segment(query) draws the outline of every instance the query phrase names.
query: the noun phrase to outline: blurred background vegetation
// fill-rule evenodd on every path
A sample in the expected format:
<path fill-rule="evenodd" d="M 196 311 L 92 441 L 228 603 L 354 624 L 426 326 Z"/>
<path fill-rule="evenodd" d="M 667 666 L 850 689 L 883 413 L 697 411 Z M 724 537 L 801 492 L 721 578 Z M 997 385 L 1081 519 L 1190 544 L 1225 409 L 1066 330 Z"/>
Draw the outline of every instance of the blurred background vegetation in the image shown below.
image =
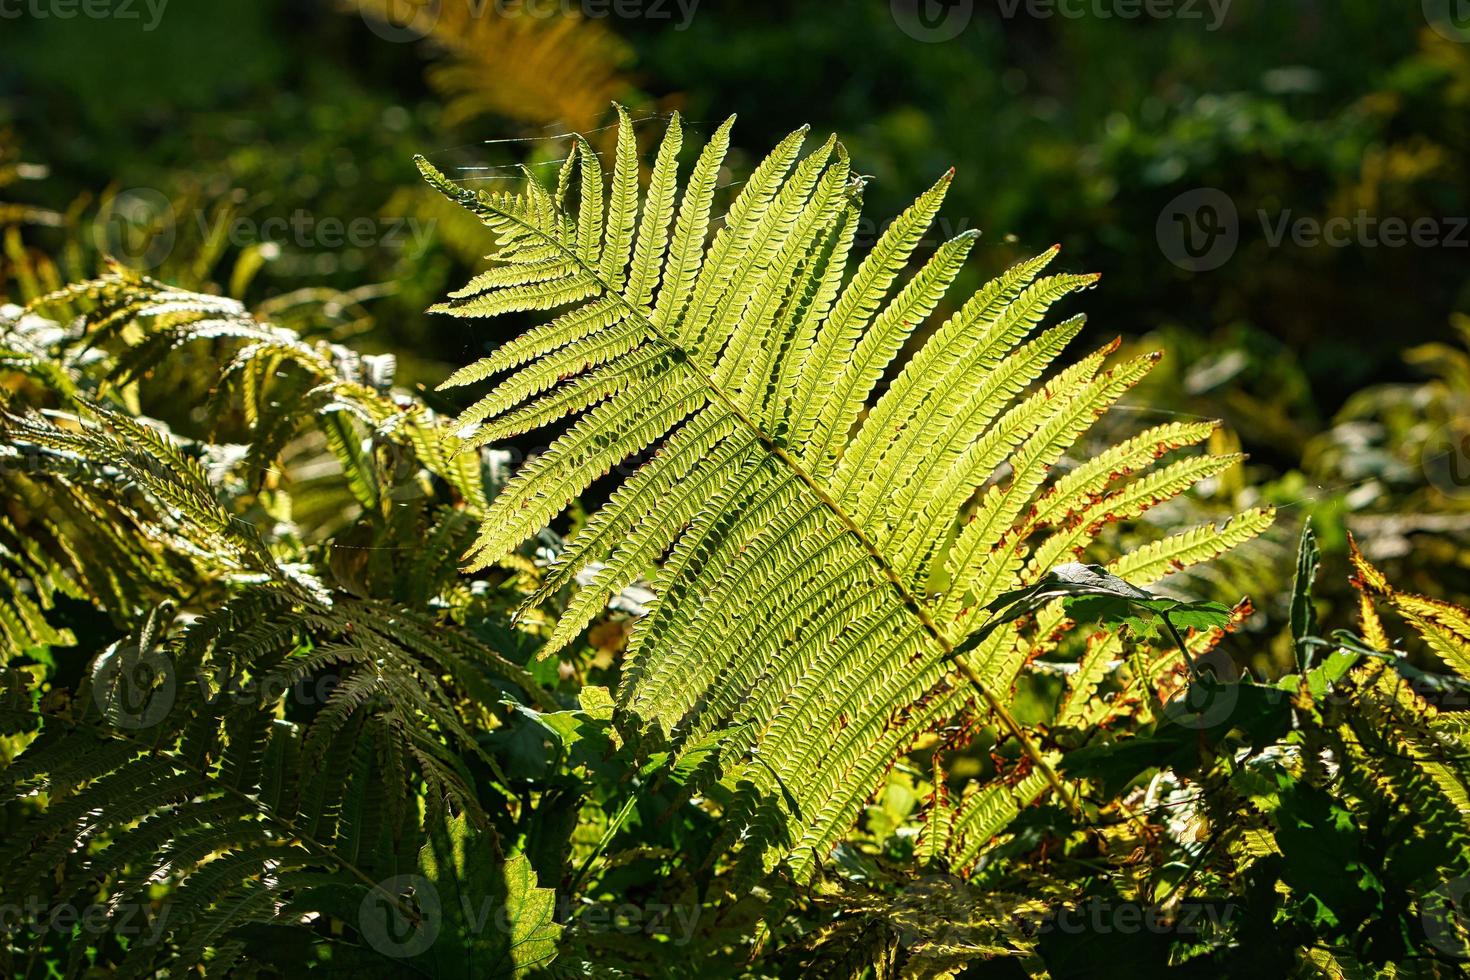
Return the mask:
<path fill-rule="evenodd" d="M 932 244 L 971 228 L 984 233 L 968 273 L 973 287 L 1014 261 L 1060 241 L 1066 269 L 1103 272 L 1102 286 L 1085 297 L 1093 346 L 1116 336 L 1168 352 L 1133 411 L 1223 418 L 1219 449 L 1240 444 L 1251 459 L 1183 506 L 1213 517 L 1264 501 L 1283 507 L 1272 538 L 1190 588 L 1232 600 L 1251 593 L 1260 611 L 1233 652 L 1260 667 L 1291 660 L 1282 634 L 1296 531 L 1312 515 L 1324 540 L 1329 625 L 1347 625 L 1345 538 L 1350 531 L 1401 586 L 1464 602 L 1470 591 L 1470 227 L 1470 35 L 1425 14 L 1446 4 L 1373 0 L 1242 0 L 1165 4 L 1172 18 L 1097 16 L 1130 4 L 988 0 L 806 2 L 466 0 L 177 0 L 129 5 L 136 16 L 58 18 L 46 4 L 0 24 L 0 300 L 19 303 L 61 282 L 95 274 L 105 252 L 179 285 L 235 295 L 306 331 L 400 358 L 400 382 L 431 384 L 521 329 L 512 321 L 469 329 L 422 312 L 480 261 L 486 237 L 423 190 L 410 159 L 418 151 L 480 186 L 558 161 L 572 128 L 605 138 L 611 99 L 629 105 L 651 139 L 663 128 L 654 118 L 678 108 L 699 132 L 739 112 L 733 173 L 798 124 L 838 131 L 863 174 L 872 233 L 952 165 L 958 176 Z M 1181 269 L 1160 239 L 1173 201 L 1202 187 L 1222 191 L 1239 213 L 1238 247 L 1215 269 Z M 1318 222 L 1358 216 L 1434 221 L 1436 243 L 1394 246 L 1360 234 L 1345 246 L 1271 240 L 1281 216 Z M 1158 522 L 1202 519 L 1161 507 Z"/>

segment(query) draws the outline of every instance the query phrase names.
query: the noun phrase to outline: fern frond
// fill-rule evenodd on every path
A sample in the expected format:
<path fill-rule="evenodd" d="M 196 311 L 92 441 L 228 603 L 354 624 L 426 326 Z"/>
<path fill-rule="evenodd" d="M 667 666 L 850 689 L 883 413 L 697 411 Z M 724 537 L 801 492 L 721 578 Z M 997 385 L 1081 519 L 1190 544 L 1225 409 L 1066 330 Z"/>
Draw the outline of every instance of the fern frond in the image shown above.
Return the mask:
<path fill-rule="evenodd" d="M 478 771 L 499 766 L 474 731 L 504 702 L 559 708 L 528 670 L 479 639 L 488 604 L 454 567 L 488 501 L 480 460 L 422 403 L 391 389 L 393 365 L 259 320 L 234 301 L 182 291 L 120 271 L 37 301 L 81 310 L 74 329 L 48 328 L 31 312 L 20 344 L 7 313 L 1 343 L 61 366 L 40 404 L 8 399 L 0 419 L 0 454 L 26 462 L 0 471 L 13 518 L 0 519 L 0 661 L 24 652 L 36 664 L 6 671 L 0 726 L 6 735 L 0 790 L 7 803 L 6 843 L 20 858 L 0 873 L 0 893 L 51 902 L 104 902 L 115 937 L 96 937 L 99 964 L 126 976 L 228 970 L 238 957 L 261 958 L 261 937 L 289 932 L 305 944 L 334 945 L 333 960 L 384 969 L 358 910 L 386 880 L 418 866 L 434 824 L 468 817 L 478 836 L 490 835 Z M 217 368 L 215 426 L 245 426 L 251 445 L 214 445 L 137 414 L 137 392 L 178 366 L 201 379 Z M 40 647 L 68 642 L 62 598 L 94 607 L 80 614 L 97 637 L 84 648 L 79 686 Z M 151 942 L 118 943 L 139 906 L 161 910 Z M 5 957 L 28 945 L 49 958 L 57 943 L 43 935 L 6 943 Z M 331 514 L 305 531 L 291 517 L 310 506 Z M 492 940 L 480 944 L 487 963 L 516 958 Z M 499 852 L 485 855 L 484 873 L 506 864 Z M 86 357 L 66 353 L 84 341 L 96 345 Z M 439 948 L 440 963 L 464 952 Z"/>
<path fill-rule="evenodd" d="M 899 289 L 893 289 L 946 195 L 948 174 L 892 224 L 850 279 L 845 274 L 857 210 L 846 152 L 832 139 L 802 158 L 803 127 L 754 168 L 707 247 L 703 239 L 731 123 L 725 123 L 700 155 L 663 254 L 679 135 L 674 123 L 641 206 L 653 243 L 641 233 L 629 259 L 634 167 L 622 134 L 610 189 L 584 141 L 574 144 L 580 182 L 564 173 L 555 194 L 532 179 L 516 194 L 463 190 L 421 159 L 429 183 L 479 217 L 499 237 L 501 263 L 442 311 L 465 317 L 549 305 L 572 308 L 450 379 L 459 384 L 513 371 L 463 417 L 470 444 L 574 417 L 570 429 L 513 479 L 487 510 L 469 565 L 482 569 L 512 551 L 613 466 L 653 448 L 557 560 L 540 597 L 585 577 L 548 649 L 568 644 L 611 595 L 653 566 L 655 599 L 631 634 L 618 703 L 638 724 L 684 747 L 721 731 L 728 841 L 746 848 L 745 865 L 767 871 L 782 862 L 803 879 L 850 824 L 889 766 L 922 734 L 980 701 L 1027 750 L 1042 784 L 1061 790 L 1055 771 L 1006 709 L 1013 656 L 981 669 L 953 651 L 979 623 L 969 612 L 1092 539 L 1102 524 L 1135 516 L 1237 461 L 1232 457 L 1186 459 L 1149 473 L 1155 459 L 1207 436 L 1207 426 L 1158 427 L 1054 481 L 1051 472 L 1073 445 L 1155 362 L 1150 355 L 1107 368 L 1111 345 L 1033 388 L 1082 324 L 1078 319 L 1025 341 L 1053 303 L 1095 281 L 1091 276 L 1038 277 L 1056 250 L 1022 264 L 966 302 L 924 344 L 860 425 L 873 391 L 892 360 L 938 308 L 975 240 L 968 234 L 940 246 Z M 1264 511 L 1211 538 L 1169 542 L 1132 560 L 1143 577 L 1219 552 L 1260 532 L 1271 518 Z M 495 285 L 501 269 L 534 260 L 553 273 L 536 284 Z M 995 651 L 1019 641 L 1017 632 L 1000 630 Z M 578 205 L 558 205 L 579 182 Z"/>
<path fill-rule="evenodd" d="M 1371 599 L 1377 598 L 1385 601 L 1408 622 L 1431 649 L 1462 678 L 1470 679 L 1470 610 L 1445 601 L 1399 591 L 1392 586 L 1381 572 L 1370 564 L 1353 541 L 1350 545 L 1350 560 L 1355 574 L 1354 583 L 1363 594 L 1365 611 L 1370 610 Z"/>
<path fill-rule="evenodd" d="M 428 83 L 446 100 L 445 117 L 450 126 L 487 114 L 543 127 L 590 130 L 596 126 L 610 100 L 625 96 L 632 85 L 623 72 L 632 55 L 628 45 L 602 21 L 580 16 L 563 7 L 560 13 L 490 9 L 470 0 L 446 0 L 429 5 L 387 0 L 339 0 L 339 7 L 388 24 L 432 43 L 446 55 L 427 69 Z"/>
<path fill-rule="evenodd" d="M 1035 772 L 1023 777 L 1014 785 L 998 782 L 971 788 L 957 807 L 954 818 L 953 841 L 949 857 L 951 867 L 964 871 L 972 867 L 984 847 L 1028 806 L 1046 792 L 1046 781 L 1040 773 Z"/>
<path fill-rule="evenodd" d="M 273 923 L 288 897 L 294 868 L 358 887 L 390 875 L 403 855 L 377 843 L 412 827 L 417 794 L 424 792 L 432 810 L 448 806 L 482 820 L 460 756 L 479 753 L 441 678 L 476 690 L 484 686 L 482 671 L 496 672 L 544 698 L 528 676 L 463 634 L 381 604 L 345 600 L 333 606 L 293 606 L 268 593 L 254 592 L 176 634 L 161 611 L 125 647 L 97 660 L 74 713 L 45 718 L 41 733 L 3 776 L 10 794 L 44 792 L 49 803 L 7 843 L 26 858 L 0 873 L 7 894 L 30 894 L 38 881 L 56 881 L 56 901 L 105 884 L 112 909 L 122 908 L 161 883 L 171 884 L 167 936 L 183 940 L 172 952 L 175 969 L 199 962 L 208 949 L 253 923 Z M 305 725 L 278 720 L 271 709 L 299 680 L 326 671 L 340 677 L 311 721 Z M 278 677 L 283 683 L 247 696 L 229 682 L 242 674 Z M 151 706 L 139 713 L 138 665 L 147 662 L 162 683 L 143 696 Z M 140 970 L 162 966 L 152 959 L 171 947 L 140 949 Z M 241 632 L 229 626 L 247 611 L 255 621 Z M 400 847 L 418 847 L 411 835 Z"/>

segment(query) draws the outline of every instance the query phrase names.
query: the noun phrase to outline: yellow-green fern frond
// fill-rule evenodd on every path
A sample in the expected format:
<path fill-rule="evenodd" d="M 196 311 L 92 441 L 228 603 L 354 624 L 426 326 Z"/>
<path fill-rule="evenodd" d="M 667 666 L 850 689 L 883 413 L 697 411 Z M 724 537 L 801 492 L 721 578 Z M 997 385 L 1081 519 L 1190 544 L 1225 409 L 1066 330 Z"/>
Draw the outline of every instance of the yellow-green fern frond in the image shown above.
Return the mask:
<path fill-rule="evenodd" d="M 951 181 L 946 174 L 888 229 L 851 275 L 846 272 L 860 206 L 845 148 L 830 138 L 803 156 L 806 128 L 791 133 L 741 184 L 722 219 L 710 220 L 731 122 L 701 152 L 675 210 L 673 169 L 683 138 L 677 116 L 664 140 L 650 190 L 639 195 L 627 114 L 619 109 L 623 127 L 609 180 L 583 140 L 574 142 L 575 166 L 551 189 L 530 178 L 514 192 L 467 191 L 420 159 L 426 180 L 488 225 L 499 241 L 492 268 L 438 309 L 455 317 L 556 310 L 558 317 L 454 375 L 449 385 L 499 379 L 461 418 L 469 445 L 573 418 L 570 428 L 510 482 L 488 509 L 468 563 L 482 569 L 510 552 L 622 461 L 652 450 L 556 560 L 542 594 L 585 579 L 546 651 L 570 642 L 611 595 L 655 566 L 654 602 L 632 631 L 618 703 L 633 720 L 679 746 L 722 734 L 726 839 L 743 847 L 754 869 L 783 863 L 803 879 L 847 829 L 895 759 L 931 728 L 978 705 L 1020 742 L 1035 768 L 1026 791 L 1065 790 L 1047 758 L 1008 713 L 1009 689 L 1024 661 L 1021 628 L 997 630 L 969 659 L 954 651 L 982 622 L 974 611 L 1090 545 L 1106 523 L 1133 518 L 1237 460 L 1186 456 L 1153 469 L 1155 461 L 1209 436 L 1209 425 L 1160 426 L 1059 475 L 1066 453 L 1155 363 L 1152 355 L 1110 365 L 1111 345 L 1057 372 L 1048 369 L 1081 327 L 1080 318 L 1030 337 L 1057 301 L 1096 282 L 1091 275 L 1040 276 L 1055 250 L 1017 266 L 964 303 L 940 325 L 870 410 L 873 393 L 898 354 L 941 306 L 976 238 L 968 233 L 940 246 L 903 279 Z M 1222 530 L 1160 541 L 1114 561 L 1118 573 L 1149 582 L 1259 534 L 1271 517 L 1259 511 Z M 996 821 L 975 816 L 976 837 Z"/>
<path fill-rule="evenodd" d="M 1363 594 L 1365 617 L 1372 616 L 1368 623 L 1377 624 L 1370 602 L 1374 599 L 1384 601 L 1408 623 L 1440 658 L 1463 678 L 1470 679 L 1470 610 L 1445 601 L 1399 591 L 1390 584 L 1382 573 L 1368 562 L 1353 541 L 1350 546 L 1350 560 L 1355 574 L 1354 583 Z M 1382 625 L 1377 625 L 1376 632 L 1382 633 Z"/>
<path fill-rule="evenodd" d="M 579 16 L 563 7 L 552 13 L 533 3 L 489 3 L 472 0 L 436 0 L 430 4 L 411 0 L 342 0 L 342 6 L 389 28 L 397 38 L 425 40 L 444 52 L 445 57 L 428 70 L 429 83 L 446 99 L 445 120 L 452 125 L 487 114 L 539 126 L 557 125 L 583 131 L 596 127 L 610 100 L 627 98 L 632 87 L 624 72 L 631 59 L 631 49 L 604 22 Z"/>

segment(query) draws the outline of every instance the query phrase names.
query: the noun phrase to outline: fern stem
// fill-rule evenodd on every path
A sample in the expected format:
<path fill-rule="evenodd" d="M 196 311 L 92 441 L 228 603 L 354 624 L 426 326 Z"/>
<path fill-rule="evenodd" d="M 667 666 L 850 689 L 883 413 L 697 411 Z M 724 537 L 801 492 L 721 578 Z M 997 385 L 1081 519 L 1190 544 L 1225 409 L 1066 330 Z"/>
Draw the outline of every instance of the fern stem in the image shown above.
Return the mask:
<path fill-rule="evenodd" d="M 895 571 L 891 564 L 856 522 L 841 506 L 774 437 L 764 431 L 715 381 L 701 372 L 694 372 L 710 397 L 748 428 L 771 454 L 783 462 L 834 514 L 863 547 L 903 602 L 939 646 L 942 654 L 972 684 L 1004 727 L 1015 737 L 1028 756 L 1073 815 L 1081 816 L 1080 805 L 1028 734 L 971 664 L 961 655 Z M 643 311 L 632 304 L 577 253 L 555 237 L 514 214 L 502 210 L 468 190 L 444 181 L 464 203 L 493 210 L 549 245 L 582 270 L 606 294 L 622 306 L 630 318 L 640 321 L 651 337 L 668 348 L 687 366 L 701 363 L 694 354 L 666 336 Z M 420 169 L 434 182 L 420 157 Z"/>
<path fill-rule="evenodd" d="M 610 823 L 598 843 L 580 867 L 570 887 L 569 894 L 574 897 L 579 893 L 595 863 L 604 853 L 612 840 L 630 815 L 637 801 L 636 794 L 630 794 L 618 813 Z"/>
<path fill-rule="evenodd" d="M 1184 640 L 1166 612 L 1161 612 L 1159 615 L 1188 666 L 1193 679 L 1197 681 L 1202 679 L 1199 669 L 1196 662 L 1190 653 Z"/>

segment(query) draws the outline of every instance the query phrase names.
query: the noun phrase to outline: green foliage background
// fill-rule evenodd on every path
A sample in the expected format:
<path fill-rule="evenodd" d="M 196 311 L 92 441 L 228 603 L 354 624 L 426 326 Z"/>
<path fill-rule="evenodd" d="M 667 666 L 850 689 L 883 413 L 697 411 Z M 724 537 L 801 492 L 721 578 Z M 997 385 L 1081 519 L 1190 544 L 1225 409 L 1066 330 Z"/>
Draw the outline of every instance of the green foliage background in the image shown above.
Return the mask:
<path fill-rule="evenodd" d="M 998 921 L 1026 916 L 1026 902 L 1143 901 L 1197 881 L 1191 901 L 1244 896 L 1245 924 L 1193 946 L 1197 968 L 1277 972 L 1308 963 L 1241 955 L 1241 940 L 1405 964 L 1426 947 L 1413 889 L 1464 856 L 1453 795 L 1381 760 L 1446 751 L 1463 726 L 1387 686 L 1387 674 L 1304 661 L 1302 638 L 1365 633 L 1349 560 L 1349 532 L 1396 587 L 1463 604 L 1470 598 L 1470 491 L 1435 481 L 1424 456 L 1470 434 L 1470 248 L 1269 247 L 1255 215 L 1470 217 L 1470 47 L 1431 30 L 1419 4 L 1358 0 L 1234 0 L 1216 32 L 1204 20 L 1002 16 L 1000 4 L 978 2 L 958 38 L 929 44 L 903 32 L 889 3 L 703 2 L 686 25 L 653 16 L 576 22 L 553 57 L 607 62 L 650 156 L 664 115 L 677 108 L 704 139 L 728 112 L 742 116 L 727 181 L 745 176 L 767 148 L 802 122 L 837 131 L 867 182 L 867 216 L 891 217 L 955 165 L 940 241 L 971 228 L 984 233 L 958 283 L 961 296 L 1018 260 L 1062 243 L 1061 272 L 1102 272 L 1081 346 L 1124 336 L 1126 354 L 1161 347 L 1167 359 L 1124 404 L 1151 424 L 1175 418 L 1222 418 L 1211 452 L 1247 451 L 1249 459 L 1149 517 L 1148 535 L 1274 504 L 1278 525 L 1250 548 L 1172 583 L 1197 598 L 1256 604 L 1220 649 L 1275 692 L 1352 690 L 1336 702 L 1249 693 L 1243 729 L 1188 738 L 1143 726 L 1134 752 L 1176 761 L 1165 780 L 1131 754 L 1078 751 L 1066 774 L 1094 781 L 1105 820 L 1129 821 L 1111 802 L 1142 785 L 1161 812 L 1186 785 L 1203 788 L 1199 821 L 1224 829 L 1202 849 L 1184 827 L 1159 837 L 1076 825 L 1059 805 L 1028 809 L 979 878 L 989 902 L 904 870 L 935 833 L 932 797 L 1017 766 L 988 732 L 960 752 L 922 754 L 899 768 L 834 862 L 842 871 L 803 895 L 724 895 L 700 921 L 697 944 L 668 957 L 616 934 L 571 930 L 558 969 L 618 962 L 631 975 L 677 970 L 684 955 L 737 976 L 747 955 L 754 975 L 882 975 L 910 958 L 946 970 L 948 952 L 1005 946 Z M 528 326 L 530 318 L 449 323 L 423 312 L 481 267 L 482 230 L 439 203 L 412 166 L 413 153 L 491 188 L 521 162 L 550 174 L 567 144 L 546 137 L 612 122 L 525 111 L 576 72 L 496 70 L 494 57 L 446 83 L 431 74 L 454 60 L 452 44 L 387 42 L 355 5 L 291 0 L 173 0 L 153 32 L 117 19 L 7 19 L 0 38 L 0 301 L 17 302 L 102 272 L 96 230 L 115 194 L 147 188 L 171 203 L 177 240 L 153 275 L 177 286 L 226 295 L 313 341 L 396 355 L 398 388 L 445 417 L 465 406 L 429 388 Z M 515 601 L 538 587 L 532 548 L 472 598 L 445 585 L 437 609 L 528 670 L 557 703 L 517 695 L 485 716 L 474 695 L 450 697 L 467 722 L 494 729 L 496 773 L 474 772 L 465 808 L 485 807 L 510 850 L 526 854 L 547 887 L 567 860 L 581 873 L 612 849 L 587 886 L 598 901 L 719 895 L 708 867 L 672 855 L 711 855 L 716 832 L 696 814 L 667 818 L 688 793 L 681 774 L 639 770 L 649 747 L 612 745 L 597 688 L 615 687 L 628 614 L 608 613 L 560 665 L 530 659 L 554 620 L 506 625 Z M 345 554 L 415 530 L 381 524 L 354 485 L 301 494 L 299 562 L 397 598 L 389 570 L 349 567 Z M 1203 186 L 1224 190 L 1242 214 L 1241 247 L 1221 269 L 1193 274 L 1171 265 L 1154 236 L 1158 215 L 1176 195 Z M 110 393 L 191 441 L 247 442 L 256 432 L 212 429 L 200 412 L 220 365 L 191 348 L 150 384 Z M 1180 941 L 1085 937 L 1052 930 L 1036 946 L 1052 976 L 1084 975 L 1104 957 L 1179 968 Z M 258 229 L 298 213 L 378 228 L 365 244 L 328 244 L 318 232 L 266 242 Z M 1310 517 L 1323 555 L 1312 600 L 1297 592 L 1299 532 Z M 1017 691 L 1022 721 L 1045 724 L 1058 687 L 1039 673 Z M 90 655 L 137 624 L 101 624 L 62 600 Z M 1343 770 L 1304 774 L 1280 742 L 1331 745 Z M 1442 671 L 1434 644 L 1408 640 L 1406 671 Z M 281 512 L 268 487 L 235 498 L 242 513 Z M 491 110 L 455 111 L 454 93 L 494 88 Z M 402 867 L 440 874 L 444 865 L 403 843 Z M 652 784 L 637 809 L 624 809 L 627 779 Z M 186 576 L 149 602 L 198 596 Z M 1299 902 L 1276 919 L 1269 910 L 1283 887 Z M 1417 840 L 1405 814 L 1439 813 Z M 415 842 L 453 831 L 425 816 Z M 514 456 L 545 444 L 528 436 L 502 447 Z M 1316 616 L 1310 630 L 1292 627 L 1304 600 Z M 243 218 L 236 241 L 209 237 Z"/>

